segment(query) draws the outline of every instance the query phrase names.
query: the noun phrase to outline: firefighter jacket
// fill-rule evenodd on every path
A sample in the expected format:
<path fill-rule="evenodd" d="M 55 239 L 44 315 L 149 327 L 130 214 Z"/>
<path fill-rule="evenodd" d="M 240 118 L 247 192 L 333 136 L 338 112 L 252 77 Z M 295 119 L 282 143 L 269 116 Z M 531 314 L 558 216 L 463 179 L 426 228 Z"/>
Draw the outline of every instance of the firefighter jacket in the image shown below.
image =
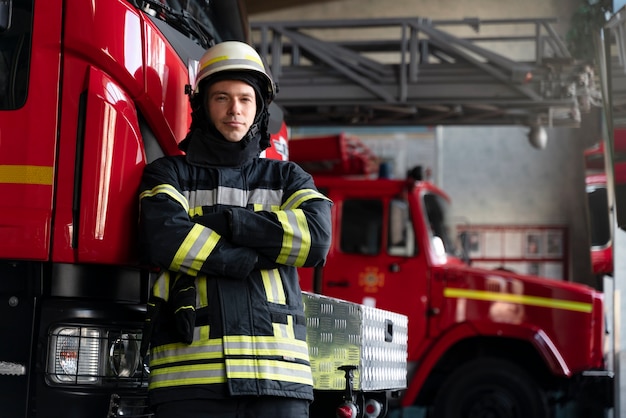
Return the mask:
<path fill-rule="evenodd" d="M 236 395 L 270 395 L 312 400 L 313 394 L 302 298 L 296 267 L 321 265 L 324 261 L 330 245 L 330 201 L 316 189 L 311 177 L 294 163 L 253 157 L 237 166 L 222 167 L 193 163 L 183 155 L 158 159 L 146 167 L 140 188 L 140 249 L 144 262 L 162 269 L 154 284 L 149 310 L 159 312 L 151 316 L 152 324 L 149 395 L 152 403 L 198 398 L 220 398 Z M 182 336 L 186 331 L 177 316 L 191 322 L 187 341 Z"/>

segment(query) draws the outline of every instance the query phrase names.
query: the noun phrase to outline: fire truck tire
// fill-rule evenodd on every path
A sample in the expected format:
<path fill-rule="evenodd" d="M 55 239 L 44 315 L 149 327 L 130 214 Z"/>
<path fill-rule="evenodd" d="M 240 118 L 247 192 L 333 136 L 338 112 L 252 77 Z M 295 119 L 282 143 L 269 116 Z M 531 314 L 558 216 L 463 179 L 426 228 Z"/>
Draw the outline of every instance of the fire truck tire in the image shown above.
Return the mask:
<path fill-rule="evenodd" d="M 479 417 L 502 418 L 548 418 L 549 410 L 544 392 L 538 387 L 524 370 L 516 365 L 505 360 L 490 358 L 472 360 L 457 369 L 443 382 L 434 403 L 432 418 L 475 418 Z"/>

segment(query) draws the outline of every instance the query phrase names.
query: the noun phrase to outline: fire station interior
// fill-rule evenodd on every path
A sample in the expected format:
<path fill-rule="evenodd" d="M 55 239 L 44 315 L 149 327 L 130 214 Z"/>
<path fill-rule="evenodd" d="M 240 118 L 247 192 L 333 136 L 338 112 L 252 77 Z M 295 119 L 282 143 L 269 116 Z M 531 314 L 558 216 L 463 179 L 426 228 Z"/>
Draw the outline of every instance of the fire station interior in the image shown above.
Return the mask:
<path fill-rule="evenodd" d="M 500 266 L 515 258 L 506 267 L 555 279 L 587 284 L 605 291 L 608 323 L 607 335 L 617 380 L 617 400 L 612 417 L 626 416 L 626 399 L 622 400 L 620 333 L 622 313 L 618 296 L 626 278 L 626 265 L 616 256 L 613 274 L 594 276 L 589 250 L 591 237 L 587 201 L 585 154 L 607 137 L 607 119 L 603 107 L 598 68 L 573 64 L 566 39 L 581 30 L 574 18 L 582 0 L 537 0 L 510 2 L 439 0 L 382 2 L 357 0 L 309 1 L 276 0 L 263 2 L 247 1 L 254 45 L 264 52 L 280 90 L 276 101 L 283 109 L 292 139 L 314 135 L 341 133 L 355 135 L 389 165 L 393 177 L 402 177 L 411 166 L 422 165 L 431 180 L 451 196 L 453 216 L 459 225 L 471 226 L 482 239 L 520 230 L 528 239 L 528 247 L 537 238 L 541 240 L 540 258 L 525 247 L 515 257 L 482 241 L 471 254 L 475 264 L 496 268 L 489 251 L 501 251 Z M 398 63 L 413 65 L 414 73 L 404 74 L 393 71 Z M 619 253 L 623 230 L 615 231 L 615 252 Z M 292 46 L 280 56 L 269 51 L 287 44 Z M 412 62 L 415 49 L 421 53 L 421 61 Z"/>

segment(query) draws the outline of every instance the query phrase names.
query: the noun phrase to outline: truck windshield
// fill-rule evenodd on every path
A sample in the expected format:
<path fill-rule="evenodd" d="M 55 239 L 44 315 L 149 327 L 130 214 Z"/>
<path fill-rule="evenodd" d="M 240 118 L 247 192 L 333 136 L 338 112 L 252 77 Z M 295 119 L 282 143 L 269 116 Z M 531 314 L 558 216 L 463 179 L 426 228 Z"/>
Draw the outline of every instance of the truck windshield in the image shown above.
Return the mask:
<path fill-rule="evenodd" d="M 3 5 L 2 13 L 3 19 L 3 30 L 0 30 L 0 110 L 12 110 L 22 107 L 26 101 L 28 82 L 28 72 L 31 54 L 31 40 L 33 16 L 33 0 L 14 0 Z"/>
<path fill-rule="evenodd" d="M 423 198 L 428 226 L 429 224 L 431 238 L 435 247 L 443 245 L 443 250 L 447 255 L 456 256 L 456 249 L 452 238 L 450 225 L 448 222 L 448 204 L 445 199 L 438 195 L 430 193 L 425 193 Z"/>

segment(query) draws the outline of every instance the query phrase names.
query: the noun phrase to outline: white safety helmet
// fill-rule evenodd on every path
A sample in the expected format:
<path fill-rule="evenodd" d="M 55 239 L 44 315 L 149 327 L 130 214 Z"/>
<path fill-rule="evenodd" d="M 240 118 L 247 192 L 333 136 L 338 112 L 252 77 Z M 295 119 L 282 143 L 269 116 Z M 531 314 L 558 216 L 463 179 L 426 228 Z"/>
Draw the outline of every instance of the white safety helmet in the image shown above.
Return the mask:
<path fill-rule="evenodd" d="M 268 102 L 273 100 L 276 94 L 276 87 L 271 77 L 266 70 L 260 55 L 249 45 L 243 42 L 237 41 L 226 41 L 217 44 L 206 51 L 200 59 L 193 89 L 193 93 L 198 94 L 201 82 L 212 75 L 225 71 L 251 71 L 257 73 L 264 82 L 267 88 L 267 98 Z"/>

